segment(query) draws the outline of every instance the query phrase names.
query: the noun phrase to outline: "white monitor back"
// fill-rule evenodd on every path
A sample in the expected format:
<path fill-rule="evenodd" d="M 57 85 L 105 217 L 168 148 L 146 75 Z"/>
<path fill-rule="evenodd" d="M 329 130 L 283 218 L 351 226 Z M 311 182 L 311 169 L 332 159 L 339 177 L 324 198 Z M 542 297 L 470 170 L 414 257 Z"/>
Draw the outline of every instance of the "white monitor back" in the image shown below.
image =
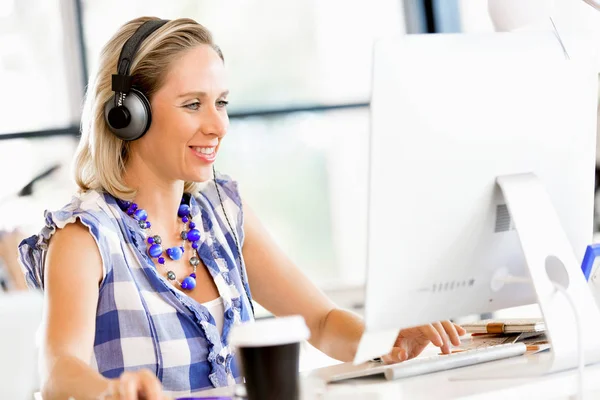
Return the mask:
<path fill-rule="evenodd" d="M 371 111 L 368 247 L 365 320 L 367 332 L 386 340 L 397 329 L 455 317 L 488 312 L 504 308 L 535 303 L 537 298 L 529 284 L 507 285 L 495 293 L 490 286 L 491 278 L 499 268 L 507 268 L 513 276 L 528 276 L 519 240 L 495 180 L 500 175 L 533 172 L 542 180 L 579 261 L 592 237 L 594 176 L 598 75 L 588 64 L 565 60 L 561 47 L 552 33 L 511 33 L 483 35 L 412 35 L 378 42 L 375 46 Z M 356 361 L 373 356 L 366 350 L 358 352 Z"/>

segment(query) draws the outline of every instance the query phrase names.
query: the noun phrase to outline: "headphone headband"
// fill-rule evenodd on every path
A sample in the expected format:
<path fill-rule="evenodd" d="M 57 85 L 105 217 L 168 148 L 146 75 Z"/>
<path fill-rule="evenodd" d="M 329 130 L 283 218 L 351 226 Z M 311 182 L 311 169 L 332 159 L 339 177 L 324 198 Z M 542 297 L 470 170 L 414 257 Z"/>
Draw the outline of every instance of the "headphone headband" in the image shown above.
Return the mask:
<path fill-rule="evenodd" d="M 168 22 L 168 20 L 150 20 L 141 25 L 125 43 L 120 54 L 117 66 L 117 74 L 112 76 L 112 90 L 116 93 L 128 93 L 131 87 L 132 77 L 129 75 L 131 63 L 135 55 L 141 44 L 148 36 Z"/>

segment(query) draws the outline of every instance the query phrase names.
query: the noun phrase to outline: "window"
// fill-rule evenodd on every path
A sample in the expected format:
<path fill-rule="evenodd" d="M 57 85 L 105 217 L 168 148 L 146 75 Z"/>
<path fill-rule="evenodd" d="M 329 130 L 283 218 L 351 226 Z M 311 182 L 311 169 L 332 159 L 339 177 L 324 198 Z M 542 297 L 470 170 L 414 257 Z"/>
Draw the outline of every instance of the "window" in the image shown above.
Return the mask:
<path fill-rule="evenodd" d="M 69 62 L 72 51 L 71 42 L 66 37 L 71 26 L 65 26 L 63 16 L 70 11 L 60 0 L 37 1 L 33 0 L 5 0 L 0 3 L 0 84 L 3 94 L 0 98 L 0 108 L 2 115 L 0 122 L 0 134 L 43 130 L 67 127 L 78 123 L 82 92 L 80 76 L 77 70 L 77 62 Z M 69 79 L 76 79 L 75 87 Z"/>
<path fill-rule="evenodd" d="M 247 0 L 227 3 L 197 0 L 126 2 L 119 0 L 94 1 L 83 0 L 84 33 L 90 67 L 95 66 L 101 49 L 118 27 L 129 20 L 144 15 L 158 16 L 162 18 L 191 17 L 213 31 L 217 44 L 222 48 L 229 71 L 231 94 L 231 111 L 277 109 L 301 105 L 350 103 L 368 101 L 370 84 L 371 46 L 374 38 L 403 32 L 403 18 L 400 0 L 375 0 L 368 2 L 349 2 L 341 0 L 310 1 Z"/>
<path fill-rule="evenodd" d="M 239 182 L 241 194 L 256 213 L 286 254 L 314 281 L 325 287 L 333 283 L 358 284 L 364 281 L 366 257 L 367 175 L 369 119 L 368 108 L 361 109 L 289 114 L 275 117 L 253 117 L 233 120 L 216 165 L 219 170 L 229 174 Z"/>
<path fill-rule="evenodd" d="M 76 188 L 70 173 L 70 162 L 77 146 L 77 138 L 70 136 L 57 137 L 21 139 L 16 139 L 0 141 L 0 170 L 4 172 L 0 176 L 0 230 L 11 230 L 17 227 L 28 235 L 39 232 L 43 225 L 43 210 L 57 210 L 66 204 L 74 193 Z M 17 193 L 32 179 L 54 167 L 59 167 L 49 175 L 35 184 L 31 195 L 18 198 Z"/>

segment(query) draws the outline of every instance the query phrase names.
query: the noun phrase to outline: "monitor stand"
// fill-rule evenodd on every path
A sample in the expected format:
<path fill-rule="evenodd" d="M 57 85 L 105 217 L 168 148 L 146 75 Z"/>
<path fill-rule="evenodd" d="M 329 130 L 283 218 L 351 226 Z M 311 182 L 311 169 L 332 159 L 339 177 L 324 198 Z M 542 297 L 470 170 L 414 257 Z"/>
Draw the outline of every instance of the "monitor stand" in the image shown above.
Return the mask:
<path fill-rule="evenodd" d="M 561 225 L 557 214 L 541 180 L 532 173 L 498 176 L 497 182 L 502 192 L 519 238 L 529 272 L 529 281 L 535 291 L 546 326 L 546 334 L 551 344 L 551 355 L 546 372 L 552 372 L 575 368 L 578 364 L 578 336 L 582 338 L 585 364 L 600 362 L 600 341 L 597 336 L 600 331 L 600 312 L 584 277 L 569 241 Z M 555 284 L 562 286 L 572 299 L 572 307 L 567 296 L 556 289 Z M 573 306 L 578 310 L 581 332 L 578 332 Z M 495 290 L 499 288 L 498 282 L 491 282 Z"/>
<path fill-rule="evenodd" d="M 543 357 L 545 363 L 536 365 L 534 369 L 529 362 L 522 368 L 495 368 L 491 365 L 489 370 L 481 369 L 463 374 L 462 378 L 456 376 L 455 379 L 507 378 L 541 374 L 577 368 L 578 362 L 578 337 L 580 332 L 582 338 L 585 364 L 600 363 L 600 341 L 597 336 L 600 331 L 600 312 L 584 277 L 569 241 L 561 225 L 557 214 L 541 180 L 532 173 L 498 176 L 497 181 L 505 200 L 519 238 L 529 272 L 529 277 L 520 277 L 508 276 L 506 269 L 500 269 L 490 284 L 495 291 L 501 290 L 505 284 L 525 283 L 533 286 L 545 323 L 547 337 L 551 344 L 551 354 Z M 368 360 L 374 356 L 387 353 L 392 346 L 398 334 L 398 329 L 382 332 L 364 332 L 354 360 L 355 364 Z M 573 308 L 565 294 L 558 291 L 554 284 L 562 286 L 568 294 L 578 312 L 581 332 L 578 329 Z"/>

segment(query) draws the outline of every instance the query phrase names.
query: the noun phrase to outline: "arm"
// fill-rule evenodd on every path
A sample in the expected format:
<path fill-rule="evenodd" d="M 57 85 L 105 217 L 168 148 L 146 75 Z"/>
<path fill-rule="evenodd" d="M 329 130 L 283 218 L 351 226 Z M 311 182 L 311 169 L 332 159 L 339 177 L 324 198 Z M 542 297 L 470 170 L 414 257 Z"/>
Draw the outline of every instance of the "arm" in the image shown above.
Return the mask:
<path fill-rule="evenodd" d="M 78 223 L 68 225 L 55 233 L 51 241 L 45 263 L 45 311 L 43 319 L 44 334 L 40 357 L 40 372 L 42 383 L 42 391 L 44 399 L 57 399 L 72 396 L 83 399 L 97 396 L 108 388 L 108 380 L 87 366 L 92 354 L 96 311 L 99 289 L 99 283 L 102 278 L 102 261 L 97 247 L 91 235 L 83 225 Z"/>
<path fill-rule="evenodd" d="M 99 293 L 99 284 L 102 278 L 102 261 L 97 245 L 86 227 L 79 223 L 70 224 L 55 233 L 51 241 L 45 263 L 45 307 L 43 321 L 44 334 L 40 356 L 40 369 L 42 384 L 42 394 L 45 400 L 75 398 L 79 400 L 99 398 L 103 393 L 121 393 L 109 399 L 137 399 L 138 388 L 146 386 L 148 399 L 159 399 L 160 383 L 149 371 L 134 374 L 128 373 L 122 375 L 121 379 L 111 380 L 105 378 L 89 366 L 92 355 L 95 332 L 96 311 Z"/>
<path fill-rule="evenodd" d="M 244 229 L 245 237 L 243 252 L 254 299 L 277 316 L 299 314 L 303 316 L 311 332 L 310 343 L 331 357 L 344 361 L 350 361 L 353 357 L 364 328 L 362 319 L 353 313 L 337 308 L 293 263 L 275 243 L 249 206 L 244 203 Z"/>
<path fill-rule="evenodd" d="M 258 302 L 277 316 L 299 314 L 303 316 L 311 332 L 310 343 L 331 357 L 343 361 L 351 361 L 355 354 L 361 337 L 364 331 L 364 323 L 359 316 L 336 307 L 292 262 L 278 247 L 251 209 L 244 204 L 245 221 L 244 225 L 245 239 L 243 253 L 253 294 Z M 390 354 L 383 357 L 384 361 L 392 363 L 415 357 L 431 342 L 445 353 L 450 353 L 450 344 L 460 345 L 459 335 L 466 333 L 462 328 L 446 321 L 401 330 Z"/>

